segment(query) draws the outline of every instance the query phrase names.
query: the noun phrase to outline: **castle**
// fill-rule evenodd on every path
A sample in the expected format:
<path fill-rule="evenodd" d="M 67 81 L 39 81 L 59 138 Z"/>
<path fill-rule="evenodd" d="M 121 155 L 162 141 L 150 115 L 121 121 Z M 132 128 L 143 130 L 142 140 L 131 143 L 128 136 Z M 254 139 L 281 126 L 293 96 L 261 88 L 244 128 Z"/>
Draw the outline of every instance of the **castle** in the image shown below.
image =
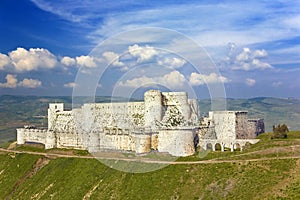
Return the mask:
<path fill-rule="evenodd" d="M 216 150 L 218 146 L 222 152 L 227 148 L 233 151 L 238 148 L 241 150 L 246 143 L 255 143 L 259 141 L 255 137 L 264 131 L 264 124 L 263 119 L 247 119 L 247 111 L 215 111 L 209 112 L 209 116 L 200 119 L 199 115 L 198 102 L 196 99 L 188 99 L 187 92 L 163 92 L 156 90 L 150 90 L 144 93 L 144 102 L 104 103 L 88 103 L 70 111 L 65 111 L 63 103 L 53 103 L 49 104 L 48 115 L 48 129 L 39 129 L 32 127 L 17 128 L 17 144 L 23 144 L 26 142 L 32 142 L 43 143 L 46 149 L 53 148 L 67 148 L 84 149 L 90 152 L 95 152 L 105 150 L 113 150 L 132 151 L 138 153 L 145 153 L 155 150 L 168 153 L 174 156 L 186 156 L 193 155 L 197 148 Z"/>

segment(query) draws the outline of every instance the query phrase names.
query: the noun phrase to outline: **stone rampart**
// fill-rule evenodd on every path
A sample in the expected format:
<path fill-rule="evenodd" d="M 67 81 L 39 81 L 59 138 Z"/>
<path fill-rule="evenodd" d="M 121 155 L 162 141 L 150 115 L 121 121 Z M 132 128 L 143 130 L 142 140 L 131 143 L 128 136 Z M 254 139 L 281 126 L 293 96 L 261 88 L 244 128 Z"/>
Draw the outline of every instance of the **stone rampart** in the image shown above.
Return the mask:
<path fill-rule="evenodd" d="M 19 129 L 17 129 L 17 144 L 23 144 L 26 142 L 36 142 L 45 144 L 45 148 L 63 148 L 86 149 L 93 153 L 102 150 L 120 150 L 133 151 L 137 153 L 146 153 L 152 150 L 157 150 L 160 152 L 166 152 L 175 156 L 186 156 L 194 154 L 196 144 L 206 150 L 210 145 L 213 151 L 218 143 L 221 147 L 221 151 L 228 147 L 232 150 L 240 147 L 241 150 L 246 141 L 253 138 L 264 130 L 263 125 L 263 120 L 247 120 L 247 111 L 214 111 L 209 113 L 209 117 L 204 119 L 200 126 L 199 117 L 198 104 L 197 100 L 189 99 L 186 92 L 162 92 L 155 90 L 149 90 L 144 95 L 144 102 L 97 103 L 84 104 L 81 108 L 74 109 L 70 111 L 64 111 L 64 105 L 60 103 L 49 104 L 48 115 L 48 130 L 35 129 L 31 127 Z M 247 139 L 242 141 L 238 139 Z"/>

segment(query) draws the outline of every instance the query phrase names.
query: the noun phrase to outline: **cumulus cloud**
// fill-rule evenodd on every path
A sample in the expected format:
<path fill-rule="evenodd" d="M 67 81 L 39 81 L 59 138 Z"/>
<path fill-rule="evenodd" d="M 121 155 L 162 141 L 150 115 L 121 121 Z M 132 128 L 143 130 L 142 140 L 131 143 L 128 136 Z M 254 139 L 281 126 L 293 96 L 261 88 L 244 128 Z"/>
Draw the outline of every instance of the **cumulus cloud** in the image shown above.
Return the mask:
<path fill-rule="evenodd" d="M 61 63 L 66 66 L 74 66 L 76 64 L 76 60 L 73 58 L 66 56 L 61 59 Z"/>
<path fill-rule="evenodd" d="M 3 54 L 0 53 L 0 70 L 4 70 L 4 68 L 10 64 L 10 59 L 7 55 Z"/>
<path fill-rule="evenodd" d="M 55 56 L 46 49 L 40 48 L 31 48 L 28 50 L 19 47 L 15 50 L 9 53 L 9 56 L 11 60 L 11 64 L 13 65 L 14 71 L 19 72 L 23 72 L 41 69 L 41 68 L 50 69 L 55 67 L 57 63 L 57 60 Z"/>
<path fill-rule="evenodd" d="M 28 79 L 26 78 L 21 81 L 18 84 L 17 75 L 7 74 L 6 79 L 6 83 L 0 83 L 0 87 L 3 88 L 14 88 L 18 87 L 31 88 L 36 88 L 41 86 L 42 84 L 43 83 L 39 80 L 33 79 Z"/>
<path fill-rule="evenodd" d="M 148 76 L 143 75 L 143 76 L 136 78 L 127 80 L 124 82 L 119 82 L 119 86 L 128 87 L 136 88 L 137 87 L 146 87 L 146 85 L 157 84 L 154 78 L 146 77 Z"/>
<path fill-rule="evenodd" d="M 20 47 L 15 50 L 7 54 L 9 55 L 1 54 L 0 52 L 0 70 L 5 70 L 7 69 L 18 73 L 31 71 L 41 69 L 50 69 L 55 67 L 57 63 L 56 55 L 55 57 L 51 52 L 46 49 L 40 48 L 31 48 L 28 50 Z"/>
<path fill-rule="evenodd" d="M 172 57 L 174 58 L 164 58 L 163 60 L 159 60 L 158 63 L 159 64 L 165 66 L 171 67 L 172 68 L 176 68 L 174 69 L 182 67 L 186 62 L 184 59 L 179 59 L 181 58 Z"/>
<path fill-rule="evenodd" d="M 32 79 L 28 79 L 26 78 L 24 79 L 18 83 L 18 86 L 28 88 L 36 88 L 41 86 L 42 84 L 42 82 L 38 80 Z"/>
<path fill-rule="evenodd" d="M 0 83 L 0 87 L 5 88 L 16 88 L 17 86 L 17 80 L 16 75 L 8 74 L 7 73 L 5 80 L 6 78 L 6 83 Z"/>
<path fill-rule="evenodd" d="M 80 67 L 95 68 L 97 66 L 95 62 L 95 59 L 93 57 L 89 56 L 82 56 L 84 55 L 77 57 L 76 58 L 77 65 L 82 66 Z"/>
<path fill-rule="evenodd" d="M 229 58 L 228 56 L 227 60 L 231 66 L 232 69 L 237 70 L 243 70 L 247 71 L 257 69 L 261 70 L 273 68 L 272 67 L 269 63 L 260 60 L 266 58 L 268 55 L 266 51 L 264 49 L 260 50 L 255 50 L 253 51 L 249 48 L 243 48 L 241 51 L 236 54 L 232 53 L 232 48 L 230 51 Z"/>
<path fill-rule="evenodd" d="M 74 82 L 71 82 L 64 84 L 64 87 L 69 88 L 73 88 L 77 86 L 78 85 Z"/>
<path fill-rule="evenodd" d="M 272 85 L 274 87 L 278 87 L 282 85 L 283 83 L 280 81 L 275 81 L 277 82 L 273 82 Z"/>
<path fill-rule="evenodd" d="M 105 59 L 110 62 L 112 62 L 112 65 L 118 67 L 123 67 L 125 64 L 119 60 L 119 55 L 113 52 L 109 51 L 107 52 L 105 52 L 102 54 Z"/>
<path fill-rule="evenodd" d="M 215 74 L 217 73 L 212 73 L 208 75 L 201 74 L 193 72 L 194 73 L 191 73 L 189 80 L 190 84 L 195 86 L 207 84 L 221 83 L 225 83 L 230 82 L 230 80 L 223 76 Z"/>
<path fill-rule="evenodd" d="M 172 71 L 171 73 L 164 75 L 160 81 L 166 85 L 170 87 L 171 86 L 176 87 L 174 88 L 178 87 L 182 87 L 184 83 L 185 79 L 184 75 L 183 75 L 177 71 Z"/>
<path fill-rule="evenodd" d="M 247 78 L 245 81 L 246 85 L 250 86 L 254 86 L 256 84 L 256 80 L 255 79 Z"/>
<path fill-rule="evenodd" d="M 140 87 L 146 87 L 149 85 L 161 85 L 165 86 L 169 88 L 173 88 L 174 89 L 182 87 L 184 85 L 185 79 L 184 75 L 177 71 L 173 71 L 169 73 L 159 77 L 151 77 L 143 76 L 129 80 L 124 81 L 126 82 L 121 82 L 120 81 L 119 86 L 127 87 L 131 87 L 135 88 Z"/>
<path fill-rule="evenodd" d="M 137 58 L 137 62 L 142 62 L 147 61 L 151 59 L 156 55 L 158 54 L 158 51 L 155 50 L 154 47 L 148 46 L 149 45 L 143 46 L 143 47 L 136 44 L 132 45 L 134 46 L 129 46 L 128 49 L 129 53 L 133 56 Z"/>

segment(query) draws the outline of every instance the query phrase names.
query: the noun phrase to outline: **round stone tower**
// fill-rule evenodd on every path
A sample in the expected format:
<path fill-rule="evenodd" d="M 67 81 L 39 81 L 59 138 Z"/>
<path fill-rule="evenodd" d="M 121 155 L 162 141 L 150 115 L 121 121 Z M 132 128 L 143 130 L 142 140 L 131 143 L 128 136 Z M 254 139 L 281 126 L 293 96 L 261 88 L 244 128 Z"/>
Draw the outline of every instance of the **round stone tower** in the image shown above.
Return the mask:
<path fill-rule="evenodd" d="M 146 92 L 145 91 L 144 97 L 145 109 L 145 113 L 144 117 L 145 121 L 145 127 L 155 128 L 155 121 L 161 121 L 162 119 L 162 108 L 163 110 L 162 101 L 162 95 L 160 91 L 158 90 L 150 90 Z"/>
<path fill-rule="evenodd" d="M 176 95 L 177 98 L 179 103 L 179 107 L 183 117 L 186 121 L 190 119 L 191 115 L 191 107 L 188 102 L 188 96 L 186 92 L 178 92 Z"/>

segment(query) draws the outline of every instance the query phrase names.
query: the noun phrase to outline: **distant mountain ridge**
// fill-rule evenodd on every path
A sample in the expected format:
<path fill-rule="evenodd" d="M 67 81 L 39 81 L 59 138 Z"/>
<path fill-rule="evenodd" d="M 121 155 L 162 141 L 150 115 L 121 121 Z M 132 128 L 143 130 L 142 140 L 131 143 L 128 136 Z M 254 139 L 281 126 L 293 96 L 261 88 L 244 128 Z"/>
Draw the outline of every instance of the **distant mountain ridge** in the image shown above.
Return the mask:
<path fill-rule="evenodd" d="M 15 140 L 16 128 L 21 127 L 25 124 L 32 124 L 38 126 L 47 126 L 47 119 L 39 116 L 47 116 L 48 104 L 52 102 L 60 102 L 65 103 L 66 109 L 72 109 L 72 97 L 68 96 L 55 96 L 51 97 L 39 96 L 22 96 L 2 95 L 0 98 L 0 144 L 11 140 Z M 248 114 L 250 118 L 264 118 L 267 132 L 272 130 L 272 125 L 282 124 L 283 123 L 287 124 L 290 130 L 300 130 L 300 99 L 290 98 L 285 99 L 268 97 L 256 97 L 258 98 L 244 99 L 234 99 L 230 98 L 226 99 L 227 106 L 227 110 L 248 110 Z M 201 116 L 206 115 L 211 109 L 211 99 L 199 100 L 199 105 Z M 95 97 L 95 102 L 110 102 L 110 97 Z M 114 97 L 114 101 L 126 101 L 129 99 Z M 130 100 L 134 102 L 134 99 Z M 40 117 L 33 117 L 38 116 Z"/>

